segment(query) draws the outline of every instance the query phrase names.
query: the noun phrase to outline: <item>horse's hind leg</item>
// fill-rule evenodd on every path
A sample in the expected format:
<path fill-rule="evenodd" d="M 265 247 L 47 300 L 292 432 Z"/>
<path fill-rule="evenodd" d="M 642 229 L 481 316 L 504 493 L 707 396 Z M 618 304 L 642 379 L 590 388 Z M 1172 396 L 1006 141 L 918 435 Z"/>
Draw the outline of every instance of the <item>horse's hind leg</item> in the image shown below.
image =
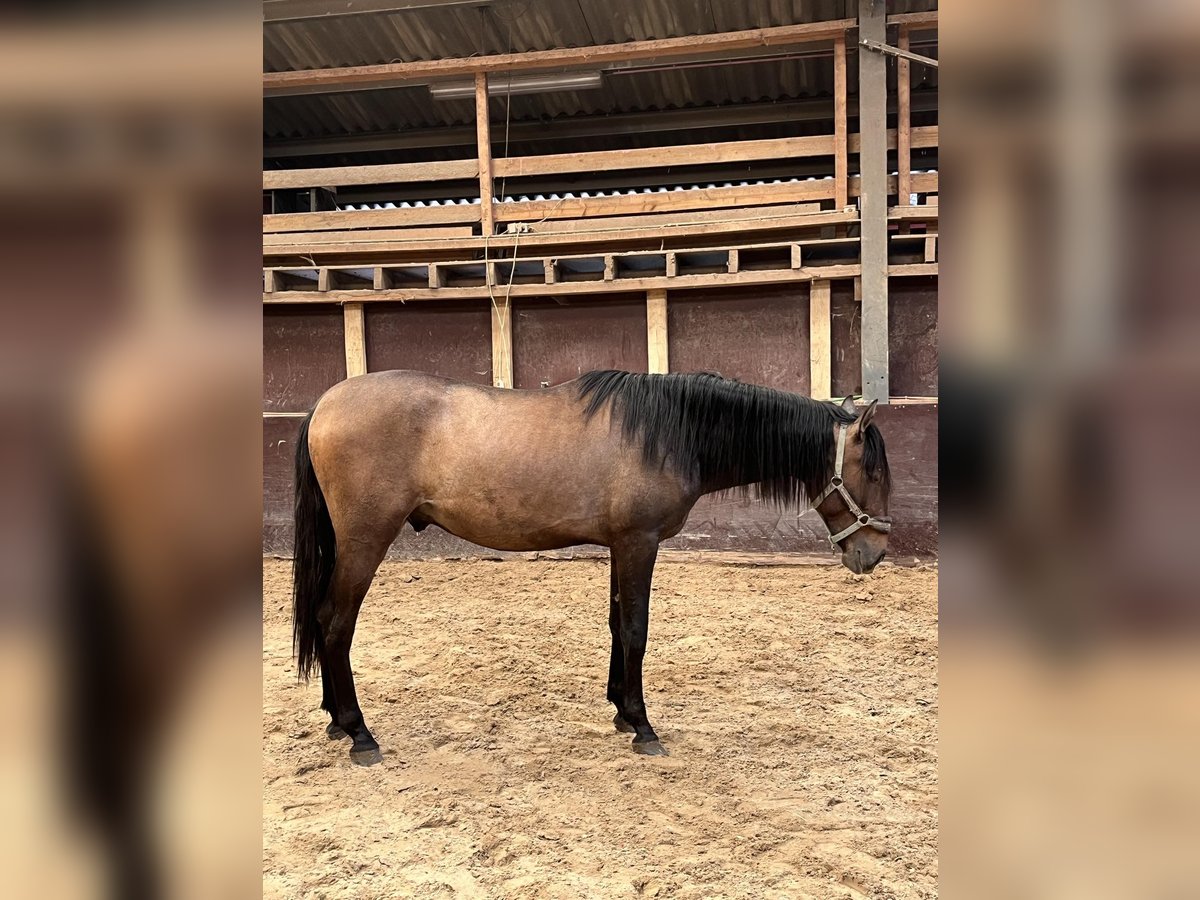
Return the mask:
<path fill-rule="evenodd" d="M 371 765 L 381 760 L 379 746 L 366 726 L 357 700 L 350 660 L 350 650 L 361 605 L 390 541 L 384 542 L 363 543 L 339 541 L 336 563 L 328 598 L 318 615 L 324 641 L 322 665 L 323 671 L 327 672 L 326 691 L 332 691 L 333 719 L 329 731 L 332 738 L 339 728 L 354 740 L 350 754 L 353 761 L 361 765 Z"/>
<path fill-rule="evenodd" d="M 322 701 L 321 708 L 330 714 L 331 721 L 326 730 L 329 740 L 340 740 L 348 735 L 337 723 L 337 710 L 331 675 L 327 665 L 322 664 L 321 668 L 322 688 Z"/>

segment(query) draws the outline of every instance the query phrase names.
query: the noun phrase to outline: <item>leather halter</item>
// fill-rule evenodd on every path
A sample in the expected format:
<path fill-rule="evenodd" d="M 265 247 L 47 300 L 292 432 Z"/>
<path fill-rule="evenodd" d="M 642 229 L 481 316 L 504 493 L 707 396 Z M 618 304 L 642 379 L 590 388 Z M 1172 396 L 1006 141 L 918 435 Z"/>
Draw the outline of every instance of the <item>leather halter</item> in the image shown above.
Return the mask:
<path fill-rule="evenodd" d="M 827 497 L 836 491 L 841 494 L 850 512 L 856 517 L 853 523 L 838 533 L 829 535 L 829 539 L 835 550 L 841 550 L 837 543 L 863 527 L 871 527 L 881 532 L 890 532 L 892 526 L 890 522 L 871 516 L 864 512 L 852 497 L 844 484 L 842 475 L 844 452 L 848 425 L 839 425 L 834 474 L 830 482 L 814 500 L 811 505 L 815 509 L 821 505 Z"/>

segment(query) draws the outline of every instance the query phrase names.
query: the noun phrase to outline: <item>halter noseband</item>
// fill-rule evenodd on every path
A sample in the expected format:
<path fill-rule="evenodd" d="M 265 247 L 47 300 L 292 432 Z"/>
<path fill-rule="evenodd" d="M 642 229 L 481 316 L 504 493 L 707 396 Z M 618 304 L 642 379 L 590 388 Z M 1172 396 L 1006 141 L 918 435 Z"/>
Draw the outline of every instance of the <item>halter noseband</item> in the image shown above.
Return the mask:
<path fill-rule="evenodd" d="M 841 550 L 837 543 L 867 525 L 881 532 L 890 532 L 892 523 L 869 515 L 862 510 L 845 487 L 842 475 L 844 452 L 848 425 L 839 425 L 834 474 L 830 482 L 812 503 L 812 508 L 818 508 L 830 494 L 836 491 L 841 494 L 850 512 L 856 517 L 853 523 L 838 533 L 830 535 L 829 539 L 835 550 Z"/>

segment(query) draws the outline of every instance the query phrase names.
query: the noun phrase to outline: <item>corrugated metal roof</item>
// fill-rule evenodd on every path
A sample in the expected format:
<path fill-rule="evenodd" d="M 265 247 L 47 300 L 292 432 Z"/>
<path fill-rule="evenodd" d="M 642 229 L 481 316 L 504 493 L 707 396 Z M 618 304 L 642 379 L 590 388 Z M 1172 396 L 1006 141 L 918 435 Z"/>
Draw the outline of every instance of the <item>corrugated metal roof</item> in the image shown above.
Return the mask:
<path fill-rule="evenodd" d="M 452 6 L 395 13 L 328 17 L 264 24 L 264 67 L 268 71 L 374 64 L 622 42 L 853 17 L 856 0 L 495 0 L 483 7 Z M 832 64 L 827 56 L 716 66 L 638 70 L 608 74 L 602 89 L 511 97 L 511 121 L 535 121 L 582 114 L 592 115 L 822 96 L 832 93 Z M 264 102 L 264 138 L 276 140 L 470 124 L 474 121 L 473 101 L 434 101 L 425 86 L 273 98 Z M 888 3 L 889 13 L 936 9 L 936 0 L 900 0 Z M 505 100 L 493 98 L 493 122 L 506 116 Z M 849 84 L 855 85 L 854 54 L 850 56 Z M 935 79 L 936 73 L 923 73 L 919 77 Z"/>

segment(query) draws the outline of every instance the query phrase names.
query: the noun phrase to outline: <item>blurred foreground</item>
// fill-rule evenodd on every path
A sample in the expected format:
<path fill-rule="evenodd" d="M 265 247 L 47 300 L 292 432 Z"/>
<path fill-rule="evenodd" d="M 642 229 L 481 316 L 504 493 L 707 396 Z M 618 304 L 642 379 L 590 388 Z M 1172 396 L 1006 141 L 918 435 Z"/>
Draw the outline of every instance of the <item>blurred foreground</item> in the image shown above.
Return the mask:
<path fill-rule="evenodd" d="M 40 5 L 29 19 L 8 11 L 0 32 L 0 261 L 6 274 L 0 342 L 1 576 L 0 677 L 11 735 L 0 755 L 0 783 L 7 801 L 1 835 L 6 897 L 237 897 L 258 895 L 260 861 L 259 619 L 260 433 L 259 199 L 260 55 L 257 14 L 128 18 L 121 5 L 54 18 Z"/>
<path fill-rule="evenodd" d="M 1200 745 L 1200 588 L 1195 518 L 1200 507 L 1200 471 L 1195 466 L 1200 363 L 1200 8 L 1184 2 L 1126 3 L 1059 0 L 1052 3 L 947 3 L 941 17 L 943 174 L 949 186 L 943 202 L 941 487 L 942 883 L 946 897 L 1183 897 L 1200 892 L 1200 778 L 1194 765 Z"/>

